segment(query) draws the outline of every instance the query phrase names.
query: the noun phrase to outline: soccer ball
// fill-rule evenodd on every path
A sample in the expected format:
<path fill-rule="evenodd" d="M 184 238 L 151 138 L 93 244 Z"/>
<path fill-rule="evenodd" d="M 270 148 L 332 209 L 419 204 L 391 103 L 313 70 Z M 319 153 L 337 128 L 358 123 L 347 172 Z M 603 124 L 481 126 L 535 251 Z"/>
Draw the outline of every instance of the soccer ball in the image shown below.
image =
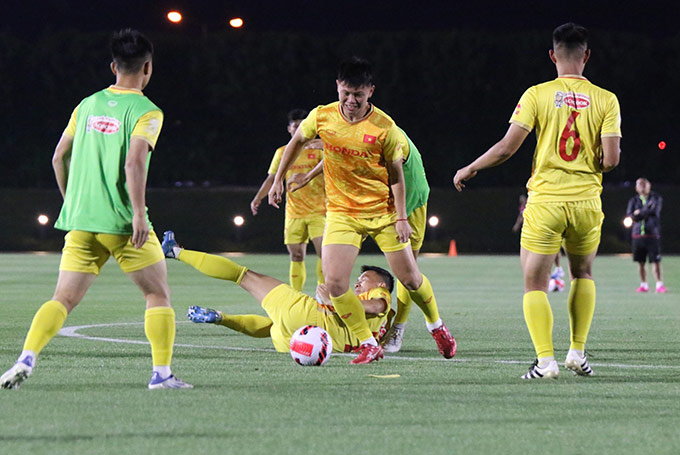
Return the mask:
<path fill-rule="evenodd" d="M 562 292 L 565 288 L 565 282 L 559 278 L 551 278 L 549 282 L 549 286 L 548 288 L 549 292 Z"/>
<path fill-rule="evenodd" d="M 290 343 L 290 353 L 295 362 L 303 366 L 320 366 L 326 363 L 330 357 L 332 352 L 332 340 L 329 334 L 323 328 L 311 325 L 307 325 L 300 328 L 292 335 Z"/>

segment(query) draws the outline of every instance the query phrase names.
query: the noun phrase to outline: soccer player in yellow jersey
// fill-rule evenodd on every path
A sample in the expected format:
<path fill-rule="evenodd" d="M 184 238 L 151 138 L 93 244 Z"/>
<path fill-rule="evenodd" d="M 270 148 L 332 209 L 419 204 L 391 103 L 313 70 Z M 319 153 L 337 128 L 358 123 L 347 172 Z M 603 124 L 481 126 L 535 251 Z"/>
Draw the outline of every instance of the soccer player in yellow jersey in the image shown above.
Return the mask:
<path fill-rule="evenodd" d="M 312 179 L 304 189 L 294 193 L 288 192 L 286 196 L 286 206 L 284 236 L 284 242 L 290 254 L 290 264 L 289 273 L 290 285 L 299 292 L 303 289 L 306 278 L 305 258 L 307 247 L 307 243 L 311 240 L 319 257 L 316 264 L 317 284 L 324 283 L 321 265 L 321 244 L 325 222 L 325 192 L 322 178 Z M 295 173 L 307 172 L 314 168 L 322 159 L 322 147 L 320 141 L 309 141 L 304 147 L 302 152 L 288 172 L 286 178 Z M 250 204 L 252 215 L 257 215 L 261 201 L 267 194 L 274 180 L 275 175 L 278 169 L 285 145 L 276 150 L 266 177 Z M 307 112 L 301 109 L 296 109 L 289 112 L 287 129 L 292 137 L 303 119 L 307 116 Z"/>
<path fill-rule="evenodd" d="M 361 341 L 361 352 L 351 363 L 356 364 L 370 363 L 383 357 L 383 350 L 371 332 L 359 300 L 349 288 L 349 278 L 364 238 L 370 234 L 384 253 L 393 272 L 408 290 L 411 297 L 431 322 L 427 325 L 443 355 L 448 358 L 455 354 L 455 342 L 440 318 L 432 318 L 436 311 L 436 302 L 429 280 L 421 274 L 410 248 L 409 239 L 413 231 L 407 220 L 402 154 L 397 127 L 392 119 L 369 102 L 375 88 L 369 62 L 355 58 L 341 64 L 336 83 L 340 101 L 315 108 L 302 123 L 285 149 L 280 165 L 269 193 L 269 203 L 278 207 L 284 191 L 283 177 L 297 157 L 306 141 L 319 135 L 324 143 L 324 178 L 327 200 L 327 217 L 322 247 L 323 272 L 333 305 L 348 327 Z"/>
<path fill-rule="evenodd" d="M 318 301 L 269 276 L 260 274 L 241 266 L 227 258 L 178 247 L 173 231 L 167 231 L 162 246 L 166 257 L 177 259 L 192 266 L 205 275 L 234 282 L 252 295 L 267 313 L 268 317 L 253 314 L 243 315 L 231 315 L 200 306 L 190 306 L 187 315 L 191 321 L 199 323 L 213 323 L 227 327 L 253 337 L 262 338 L 271 337 L 275 350 L 288 353 L 291 335 L 299 328 L 309 324 L 324 328 L 331 335 L 334 351 L 348 352 L 360 347 L 360 340 L 349 331 L 342 318 L 335 311 L 324 283 L 317 286 Z M 355 283 L 354 292 L 359 300 L 373 334 L 378 337 L 384 334 L 394 313 L 390 309 L 391 293 L 395 284 L 391 274 L 382 268 L 373 266 L 362 266 L 362 272 Z"/>
<path fill-rule="evenodd" d="M 531 177 L 527 184 L 529 194 L 521 236 L 521 261 L 524 277 L 525 292 L 523 301 L 524 316 L 536 351 L 537 359 L 522 379 L 557 378 L 559 370 L 554 357 L 552 334 L 553 317 L 547 294 L 551 262 L 563 243 L 568 258 L 572 281 L 568 301 L 571 335 L 571 343 L 564 366 L 576 374 L 586 376 L 593 374 L 584 352 L 595 306 L 595 286 L 592 275 L 592 265 L 599 244 L 603 215 L 601 207 L 602 173 L 612 170 L 619 163 L 621 128 L 620 110 L 616 95 L 589 82 L 582 74 L 591 54 L 586 28 L 567 22 L 553 31 L 553 47 L 548 53 L 557 70 L 557 79 L 531 87 L 523 94 L 510 120 L 511 124 L 504 138 L 466 167 L 458 170 L 452 181 L 459 192 L 465 186 L 463 182 L 473 178 L 479 171 L 502 163 L 515 153 L 532 129 L 536 129 L 537 141 Z"/>
<path fill-rule="evenodd" d="M 52 299 L 44 303 L 35 315 L 25 340 L 23 351 L 16 364 L 0 377 L 0 388 L 18 388 L 31 373 L 40 352 L 62 327 L 69 313 L 79 304 L 109 258 L 113 256 L 123 270 L 140 289 L 146 299 L 145 332 L 151 345 L 153 368 L 149 389 L 190 388 L 194 387 L 174 377 L 170 369 L 175 335 L 175 313 L 171 306 L 166 266 L 160 243 L 150 224 L 145 203 L 145 189 L 150 153 L 154 150 L 164 115 L 142 92 L 151 78 L 153 47 L 151 42 L 139 32 L 127 29 L 115 34 L 111 42 L 112 61 L 111 69 L 116 78 L 115 84 L 84 99 L 73 112 L 71 119 L 56 148 L 52 161 L 58 185 L 64 200 L 55 228 L 67 231 L 59 269 L 58 281 Z"/>

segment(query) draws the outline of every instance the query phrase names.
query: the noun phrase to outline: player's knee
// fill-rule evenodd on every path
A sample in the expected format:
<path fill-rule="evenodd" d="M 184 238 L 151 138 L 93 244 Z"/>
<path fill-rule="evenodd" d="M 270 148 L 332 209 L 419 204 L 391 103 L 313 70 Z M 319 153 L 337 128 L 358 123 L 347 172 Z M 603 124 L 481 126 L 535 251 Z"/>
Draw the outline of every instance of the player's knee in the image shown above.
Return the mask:
<path fill-rule="evenodd" d="M 300 262 L 304 261 L 305 255 L 301 252 L 294 251 L 296 252 L 291 251 L 290 254 L 290 258 L 291 262 Z"/>
<path fill-rule="evenodd" d="M 423 279 L 421 273 L 410 273 L 403 277 L 399 277 L 399 280 L 404 286 L 407 290 L 412 291 L 419 289 L 422 284 Z"/>

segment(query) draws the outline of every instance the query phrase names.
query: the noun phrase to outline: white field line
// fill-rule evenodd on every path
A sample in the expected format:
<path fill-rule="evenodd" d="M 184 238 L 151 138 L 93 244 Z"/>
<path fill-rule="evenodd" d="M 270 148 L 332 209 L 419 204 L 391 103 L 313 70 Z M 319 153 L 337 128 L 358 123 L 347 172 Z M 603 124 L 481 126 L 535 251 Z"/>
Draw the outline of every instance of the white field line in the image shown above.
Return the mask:
<path fill-rule="evenodd" d="M 143 322 L 122 322 L 118 323 L 97 324 L 65 327 L 60 330 L 58 334 L 66 337 L 114 343 L 145 345 L 149 345 L 148 341 L 133 340 L 114 338 L 91 336 L 78 333 L 78 331 L 85 329 L 124 326 L 143 325 Z M 484 358 L 451 359 L 424 357 L 394 356 L 385 355 L 385 359 L 398 360 L 423 361 L 446 362 L 471 362 L 505 364 L 528 364 L 528 360 L 491 360 Z M 276 353 L 277 351 L 272 348 L 268 349 L 264 348 L 249 348 L 219 345 L 200 345 L 175 343 L 175 347 L 181 347 L 203 349 L 215 349 L 231 351 L 260 352 L 271 352 Z M 591 363 L 591 366 L 627 369 L 680 369 L 680 365 L 641 365 L 610 363 Z M 353 356 L 357 354 L 349 353 L 340 353 L 334 352 L 333 355 L 346 356 Z M 178 323 L 188 323 L 188 321 L 178 321 Z"/>

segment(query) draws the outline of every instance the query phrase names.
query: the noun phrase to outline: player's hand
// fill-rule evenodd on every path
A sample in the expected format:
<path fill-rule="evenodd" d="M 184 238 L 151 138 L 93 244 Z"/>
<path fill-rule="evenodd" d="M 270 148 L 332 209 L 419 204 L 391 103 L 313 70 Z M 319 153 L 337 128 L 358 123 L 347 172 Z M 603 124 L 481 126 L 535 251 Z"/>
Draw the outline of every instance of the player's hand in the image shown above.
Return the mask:
<path fill-rule="evenodd" d="M 287 189 L 292 193 L 296 191 L 305 186 L 309 182 L 306 178 L 306 173 L 295 173 L 287 179 Z"/>
<path fill-rule="evenodd" d="M 279 208 L 279 204 L 281 203 L 283 195 L 283 182 L 279 180 L 279 181 L 275 180 L 272 185 L 269 191 L 268 196 L 268 203 L 274 207 Z"/>
<path fill-rule="evenodd" d="M 397 237 L 400 243 L 407 243 L 409 239 L 413 232 L 409 222 L 405 220 L 401 220 L 396 222 L 395 226 L 397 233 Z"/>
<path fill-rule="evenodd" d="M 472 171 L 467 165 L 466 167 L 459 169 L 456 173 L 453 179 L 453 183 L 456 188 L 460 193 L 465 186 L 462 182 L 469 180 L 477 175 L 477 171 Z"/>
<path fill-rule="evenodd" d="M 134 247 L 138 249 L 142 247 L 147 240 L 149 235 L 150 229 L 146 219 L 146 215 L 138 215 L 134 214 L 132 222 L 133 234 L 131 240 Z"/>
<path fill-rule="evenodd" d="M 253 199 L 250 204 L 250 208 L 253 215 L 257 215 L 259 206 L 260 206 L 261 200 Z"/>
<path fill-rule="evenodd" d="M 305 149 L 322 150 L 323 150 L 323 141 L 320 139 L 314 139 L 305 143 L 304 146 Z"/>
<path fill-rule="evenodd" d="M 333 306 L 330 298 L 330 294 L 329 292 L 326 284 L 318 284 L 316 290 L 316 294 L 321 301 L 324 305 Z"/>

